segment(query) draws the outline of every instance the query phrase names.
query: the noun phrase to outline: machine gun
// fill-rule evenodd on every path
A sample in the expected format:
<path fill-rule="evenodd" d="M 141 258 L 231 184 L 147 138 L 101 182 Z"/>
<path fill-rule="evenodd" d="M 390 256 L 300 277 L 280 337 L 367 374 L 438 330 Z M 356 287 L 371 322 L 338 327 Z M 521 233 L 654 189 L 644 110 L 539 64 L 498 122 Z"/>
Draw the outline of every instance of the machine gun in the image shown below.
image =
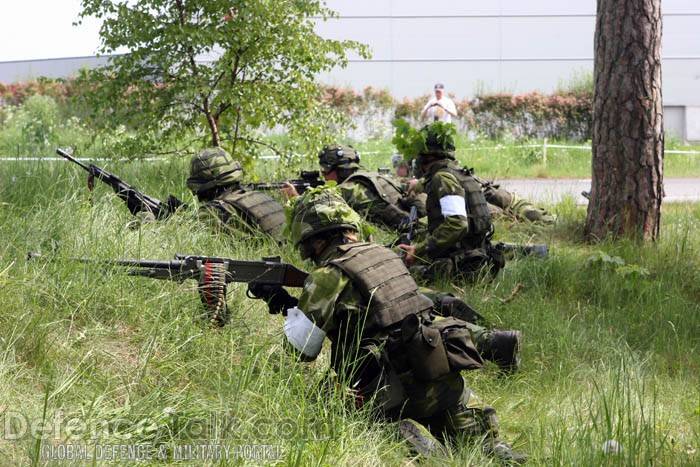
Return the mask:
<path fill-rule="evenodd" d="M 295 179 L 282 182 L 256 183 L 251 183 L 243 184 L 244 187 L 251 190 L 257 190 L 261 191 L 281 189 L 288 183 L 294 186 L 298 193 L 300 194 L 307 190 L 307 189 L 319 187 L 325 184 L 325 180 L 321 176 L 320 171 L 301 171 L 299 179 Z"/>
<path fill-rule="evenodd" d="M 157 219 L 164 219 L 170 216 L 178 209 L 186 205 L 173 195 L 169 195 L 164 202 L 143 193 L 133 186 L 128 184 L 122 180 L 116 175 L 109 172 L 94 164 L 87 165 L 73 157 L 62 149 L 58 148 L 56 153 L 68 160 L 77 164 L 88 172 L 88 189 L 92 192 L 94 188 L 94 179 L 97 178 L 111 187 L 118 196 L 126 203 L 127 207 L 132 214 L 136 216 L 139 212 L 146 212 L 151 214 Z"/>
<path fill-rule="evenodd" d="M 124 259 L 102 260 L 75 258 L 79 262 L 93 264 L 97 263 L 108 266 L 127 267 L 127 275 L 171 280 L 181 282 L 188 279 L 198 280 L 198 290 L 201 300 L 207 311 L 203 316 L 217 327 L 223 326 L 229 321 L 230 315 L 226 302 L 226 285 L 232 282 L 242 282 L 250 284 L 271 285 L 294 287 L 302 287 L 308 274 L 292 265 L 280 261 L 280 257 L 267 257 L 260 261 L 250 261 L 211 256 L 189 255 L 176 254 L 175 259 L 169 261 Z M 30 253 L 29 258 L 36 257 L 35 253 Z"/>

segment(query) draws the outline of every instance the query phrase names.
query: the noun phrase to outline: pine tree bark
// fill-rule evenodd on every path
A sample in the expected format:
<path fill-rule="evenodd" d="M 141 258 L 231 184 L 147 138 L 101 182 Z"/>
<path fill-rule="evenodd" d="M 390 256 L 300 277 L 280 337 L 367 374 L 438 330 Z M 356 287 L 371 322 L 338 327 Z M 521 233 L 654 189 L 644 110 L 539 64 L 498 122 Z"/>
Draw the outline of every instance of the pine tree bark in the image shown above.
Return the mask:
<path fill-rule="evenodd" d="M 663 193 L 663 152 L 664 144 L 660 46 L 662 33 L 661 0 L 598 0 L 595 36 L 594 88 L 594 122 L 592 148 L 592 185 L 584 232 L 588 240 L 595 241 L 610 236 L 614 238 L 626 237 L 641 240 L 656 240 L 659 234 Z"/>

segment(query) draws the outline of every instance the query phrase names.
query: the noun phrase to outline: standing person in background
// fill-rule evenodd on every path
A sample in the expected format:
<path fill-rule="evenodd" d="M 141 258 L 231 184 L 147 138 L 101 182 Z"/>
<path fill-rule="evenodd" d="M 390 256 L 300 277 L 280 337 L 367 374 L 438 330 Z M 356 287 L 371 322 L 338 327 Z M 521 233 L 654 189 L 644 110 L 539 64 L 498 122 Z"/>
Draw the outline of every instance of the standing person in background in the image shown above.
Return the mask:
<path fill-rule="evenodd" d="M 433 122 L 440 121 L 444 123 L 451 123 L 453 117 L 457 118 L 458 116 L 455 104 L 450 98 L 445 95 L 444 90 L 444 85 L 441 83 L 436 83 L 434 87 L 435 97 L 430 99 L 421 112 L 421 117 L 424 118 L 428 116 L 431 123 Z"/>

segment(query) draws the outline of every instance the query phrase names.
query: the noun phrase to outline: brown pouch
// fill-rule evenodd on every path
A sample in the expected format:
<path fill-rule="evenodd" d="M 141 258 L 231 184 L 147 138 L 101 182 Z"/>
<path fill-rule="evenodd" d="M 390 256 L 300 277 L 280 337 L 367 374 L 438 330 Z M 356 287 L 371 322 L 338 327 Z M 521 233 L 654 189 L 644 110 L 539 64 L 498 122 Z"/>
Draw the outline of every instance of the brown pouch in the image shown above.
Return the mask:
<path fill-rule="evenodd" d="M 470 370 L 481 368 L 484 362 L 480 354 L 477 350 L 471 339 L 471 335 L 467 327 L 467 323 L 454 317 L 448 317 L 434 320 L 432 326 L 440 332 L 445 349 L 449 366 L 452 371 Z"/>
<path fill-rule="evenodd" d="M 422 323 L 418 315 L 413 314 L 408 316 L 402 321 L 401 334 L 405 352 L 411 368 L 416 378 L 423 381 L 433 381 L 450 372 L 450 367 L 440 331 L 429 323 Z"/>

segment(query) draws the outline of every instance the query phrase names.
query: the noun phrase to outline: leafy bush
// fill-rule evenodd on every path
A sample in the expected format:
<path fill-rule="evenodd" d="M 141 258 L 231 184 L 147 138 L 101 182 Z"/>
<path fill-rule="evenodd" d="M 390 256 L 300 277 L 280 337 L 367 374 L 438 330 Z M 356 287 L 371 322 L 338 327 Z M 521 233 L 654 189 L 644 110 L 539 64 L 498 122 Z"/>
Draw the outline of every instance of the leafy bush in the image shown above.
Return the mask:
<path fill-rule="evenodd" d="M 535 138 L 565 139 L 576 141 L 584 141 L 590 139 L 592 132 L 592 88 L 563 89 L 546 95 L 535 92 L 518 95 L 507 93 L 481 94 L 470 100 L 463 100 L 455 102 L 460 118 L 455 122 L 459 132 L 475 138 L 482 137 L 521 140 Z M 420 126 L 423 121 L 420 116 L 421 109 L 431 96 L 425 95 L 411 99 L 406 97 L 400 101 L 394 99 L 385 91 L 376 91 L 368 87 L 361 95 L 350 88 L 326 87 L 322 98 L 333 108 L 350 114 L 357 127 L 361 128 L 363 133 L 373 133 L 367 131 L 368 121 L 377 126 L 377 115 L 390 116 L 393 111 L 393 119 L 403 119 L 413 126 Z M 386 134 L 383 128 L 375 133 Z M 389 122 L 382 122 L 385 127 Z"/>
<path fill-rule="evenodd" d="M 64 117 L 65 108 L 58 103 L 55 98 L 44 95 L 34 95 L 25 99 L 21 106 L 9 106 L 4 109 L 2 123 L 0 127 L 0 154 L 19 157 L 24 156 L 34 156 L 53 152 L 57 146 L 81 146 L 85 147 L 94 143 L 94 139 L 78 118 L 73 116 Z"/>

